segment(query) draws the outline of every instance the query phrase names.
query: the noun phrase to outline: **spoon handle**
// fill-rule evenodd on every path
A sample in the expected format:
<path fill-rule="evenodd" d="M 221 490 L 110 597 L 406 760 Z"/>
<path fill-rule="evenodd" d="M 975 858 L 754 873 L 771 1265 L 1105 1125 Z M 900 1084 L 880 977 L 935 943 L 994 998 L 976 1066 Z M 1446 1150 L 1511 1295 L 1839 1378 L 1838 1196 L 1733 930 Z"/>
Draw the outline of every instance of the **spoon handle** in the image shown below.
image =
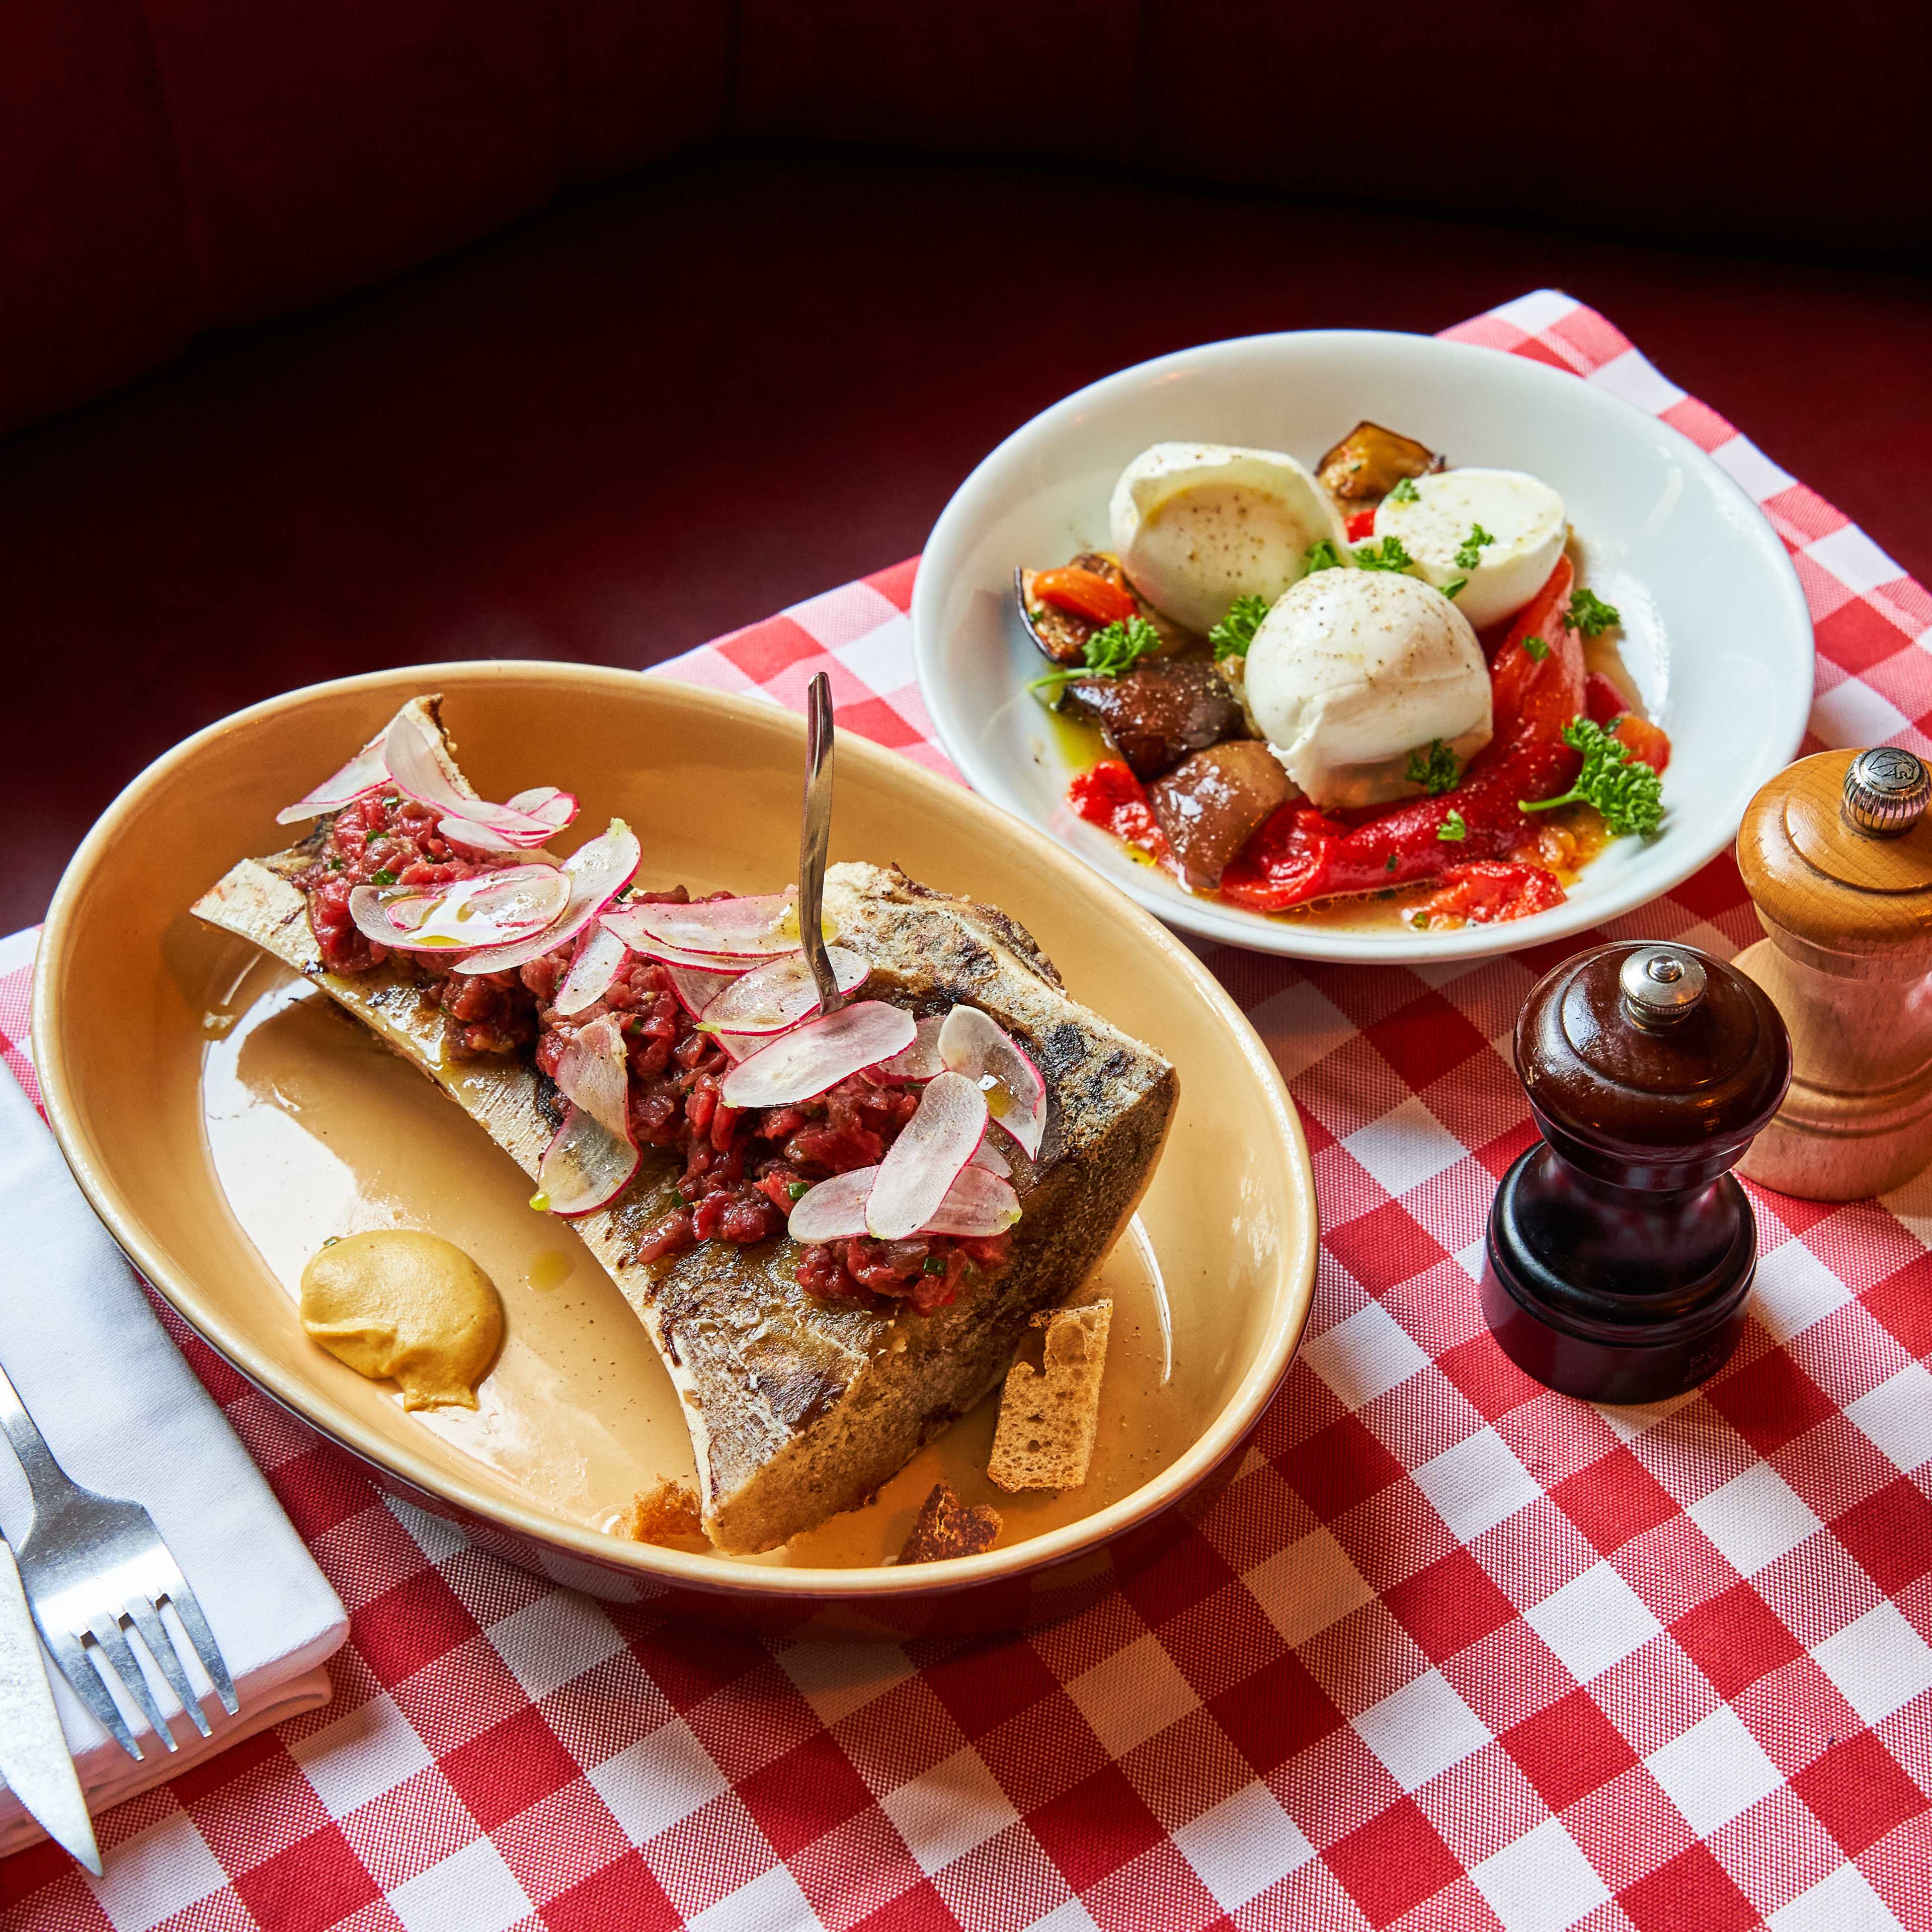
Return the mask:
<path fill-rule="evenodd" d="M 806 764 L 803 797 L 799 872 L 799 916 L 801 942 L 820 993 L 821 1012 L 830 1015 L 845 1004 L 826 952 L 823 932 L 823 890 L 832 805 L 834 728 L 829 679 L 823 671 L 814 676 L 808 692 Z"/>

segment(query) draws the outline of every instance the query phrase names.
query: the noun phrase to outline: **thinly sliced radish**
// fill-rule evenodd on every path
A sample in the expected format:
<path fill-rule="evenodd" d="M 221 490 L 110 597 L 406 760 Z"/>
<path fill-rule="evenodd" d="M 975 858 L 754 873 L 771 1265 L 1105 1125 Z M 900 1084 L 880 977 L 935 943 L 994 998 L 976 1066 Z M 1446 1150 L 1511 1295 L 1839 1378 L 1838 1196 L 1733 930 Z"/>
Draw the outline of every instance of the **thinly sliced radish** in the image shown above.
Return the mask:
<path fill-rule="evenodd" d="M 485 873 L 440 887 L 357 886 L 349 896 L 348 910 L 358 931 L 377 944 L 401 950 L 454 952 L 520 940 L 528 934 L 542 933 L 568 899 L 569 883 L 560 868 L 528 864 Z"/>
<path fill-rule="evenodd" d="M 679 1002 L 694 1019 L 698 1019 L 727 988 L 735 983 L 734 976 L 660 961 Z M 754 1050 L 755 1042 L 746 1051 Z"/>
<path fill-rule="evenodd" d="M 562 869 L 568 882 L 568 901 L 548 929 L 512 944 L 491 947 L 459 963 L 456 970 L 464 974 L 484 974 L 512 970 L 572 940 L 591 923 L 634 873 L 642 855 L 638 841 L 621 819 L 614 819 L 606 832 L 587 843 L 565 861 Z"/>
<path fill-rule="evenodd" d="M 588 1114 L 609 1132 L 622 1139 L 630 1138 L 628 1110 L 628 1066 L 621 1024 L 614 1016 L 605 1014 L 582 1028 L 566 1046 L 554 1076 L 556 1084 L 569 1101 Z"/>
<path fill-rule="evenodd" d="M 922 1234 L 946 1234 L 956 1237 L 984 1238 L 1005 1232 L 1021 1218 L 1020 1200 L 1010 1181 L 976 1165 L 969 1164 L 958 1176 L 939 1209 L 919 1232 Z"/>
<path fill-rule="evenodd" d="M 720 1034 L 709 1036 L 734 1063 L 743 1061 L 762 1048 L 766 1042 L 764 1036 L 743 1036 Z"/>
<path fill-rule="evenodd" d="M 526 836 L 511 837 L 478 820 L 446 816 L 436 820 L 436 831 L 444 840 L 472 850 L 501 854 L 533 853 L 540 848 L 544 842 Z"/>
<path fill-rule="evenodd" d="M 383 734 L 383 755 L 389 774 L 402 789 L 421 802 L 438 809 L 444 816 L 486 826 L 518 847 L 534 847 L 543 844 L 557 829 L 546 820 L 468 796 L 461 792 L 444 770 L 419 724 L 406 712 L 398 714 Z"/>
<path fill-rule="evenodd" d="M 982 1138 L 971 1157 L 970 1165 L 982 1168 L 1002 1178 L 1010 1178 L 1012 1172 L 1010 1163 L 996 1144 L 994 1137 L 989 1136 Z"/>
<path fill-rule="evenodd" d="M 554 832 L 562 830 L 574 820 L 580 808 L 577 797 L 554 786 L 541 786 L 518 793 L 506 802 L 507 808 L 548 824 Z"/>
<path fill-rule="evenodd" d="M 938 1210 L 918 1234 L 984 1238 L 1004 1232 L 1020 1218 L 1018 1198 L 1007 1180 L 971 1162 L 956 1179 Z M 870 1167 L 836 1175 L 812 1188 L 793 1208 L 787 1228 L 792 1238 L 807 1246 L 866 1236 L 866 1202 L 880 1170 Z"/>
<path fill-rule="evenodd" d="M 924 1088 L 916 1111 L 887 1150 L 866 1206 L 867 1231 L 878 1240 L 892 1240 L 908 1238 L 932 1218 L 986 1132 L 988 1118 L 986 1098 L 976 1082 L 963 1074 L 948 1070 L 936 1076 Z"/>
<path fill-rule="evenodd" d="M 384 737 L 380 734 L 346 764 L 300 800 L 276 814 L 277 824 L 293 824 L 339 809 L 359 796 L 387 782 L 389 775 L 383 752 Z"/>
<path fill-rule="evenodd" d="M 562 1216 L 572 1217 L 592 1212 L 610 1204 L 628 1184 L 641 1162 L 640 1150 L 627 1140 L 611 1133 L 588 1112 L 574 1105 L 566 1109 L 561 1126 L 544 1154 L 537 1176 L 539 1192 L 531 1204 Z"/>
<path fill-rule="evenodd" d="M 903 1050 L 914 1036 L 915 1024 L 910 1013 L 881 1002 L 860 1001 L 784 1034 L 737 1065 L 727 1075 L 719 1089 L 724 1104 L 737 1108 L 777 1106 L 813 1097 L 844 1078 Z"/>
<path fill-rule="evenodd" d="M 784 894 L 759 896 L 684 904 L 645 904 L 634 909 L 640 929 L 686 952 L 752 958 L 784 953 L 799 949 L 795 897 L 790 891 Z M 830 920 L 826 922 L 826 938 L 836 936 Z"/>
<path fill-rule="evenodd" d="M 866 1234 L 865 1201 L 880 1170 L 874 1166 L 840 1173 L 814 1186 L 794 1204 L 788 1219 L 788 1232 L 794 1240 L 806 1245 L 861 1237 Z"/>
<path fill-rule="evenodd" d="M 594 928 L 582 945 L 556 993 L 554 1009 L 559 1016 L 568 1017 L 590 1006 L 604 997 L 612 984 L 628 951 L 622 939 L 601 925 Z"/>
<path fill-rule="evenodd" d="M 938 1038 L 938 1052 L 946 1067 L 975 1081 L 982 1088 L 993 1121 L 1011 1136 L 1030 1157 L 1037 1157 L 1046 1125 L 1046 1090 L 1043 1078 L 1031 1058 L 990 1017 L 976 1007 L 961 1004 L 950 1011 Z"/>
<path fill-rule="evenodd" d="M 910 1082 L 923 1082 L 946 1070 L 939 1055 L 938 1042 L 945 1021 L 943 1016 L 932 1016 L 919 1019 L 915 1040 L 905 1051 L 880 1066 L 878 1071 L 884 1078 Z"/>
<path fill-rule="evenodd" d="M 802 951 L 772 959 L 728 982 L 699 1016 L 699 1024 L 707 1031 L 764 1035 L 781 1032 L 818 1011 L 821 1003 L 818 988 Z M 840 993 L 855 991 L 870 974 L 869 963 L 848 949 L 833 945 L 826 949 Z"/>
<path fill-rule="evenodd" d="M 619 935 L 631 950 L 668 965 L 684 966 L 697 970 L 730 976 L 750 970 L 759 962 L 755 956 L 737 958 L 694 952 L 673 945 L 642 927 L 638 916 L 645 908 L 620 904 L 602 914 L 602 923 L 610 931 Z"/>

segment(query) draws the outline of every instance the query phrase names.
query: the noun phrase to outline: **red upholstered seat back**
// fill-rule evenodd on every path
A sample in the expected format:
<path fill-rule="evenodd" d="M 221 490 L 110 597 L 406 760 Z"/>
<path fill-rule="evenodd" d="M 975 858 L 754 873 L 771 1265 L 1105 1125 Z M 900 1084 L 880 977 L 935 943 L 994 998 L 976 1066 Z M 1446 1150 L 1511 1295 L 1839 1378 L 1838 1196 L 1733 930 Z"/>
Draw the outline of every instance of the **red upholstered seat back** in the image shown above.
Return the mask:
<path fill-rule="evenodd" d="M 0 8 L 0 428 L 81 399 L 168 357 L 203 328 L 256 320 L 335 295 L 485 233 L 556 194 L 725 134 L 1044 154 L 1295 192 L 1682 235 L 1904 254 L 1932 241 L 1932 188 L 1914 145 L 1932 53 L 1932 8 L 1850 0 L 1797 38 L 1754 0 L 1496 0 L 1354 12 L 1306 0 L 58 0 Z"/>

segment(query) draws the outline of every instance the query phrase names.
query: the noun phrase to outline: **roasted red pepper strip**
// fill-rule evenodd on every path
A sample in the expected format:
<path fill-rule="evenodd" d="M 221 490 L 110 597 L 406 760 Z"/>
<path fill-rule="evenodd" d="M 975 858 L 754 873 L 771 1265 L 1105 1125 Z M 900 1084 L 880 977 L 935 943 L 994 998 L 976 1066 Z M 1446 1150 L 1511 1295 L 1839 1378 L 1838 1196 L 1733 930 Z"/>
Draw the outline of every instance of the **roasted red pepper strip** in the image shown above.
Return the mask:
<path fill-rule="evenodd" d="M 1524 843 L 1531 828 L 1517 802 L 1551 796 L 1570 788 L 1580 763 L 1579 754 L 1562 742 L 1561 731 L 1582 709 L 1585 680 L 1581 639 L 1564 621 L 1574 576 L 1565 558 L 1512 624 L 1492 666 L 1494 736 L 1451 793 L 1403 802 L 1337 836 L 1302 820 L 1289 832 L 1279 813 L 1259 831 L 1223 874 L 1222 896 L 1253 910 L 1274 912 L 1330 896 L 1365 892 L 1436 877 L 1472 861 L 1504 858 Z M 1334 823 L 1312 812 L 1307 817 L 1333 829 Z M 1461 838 L 1441 837 L 1460 823 Z"/>
<path fill-rule="evenodd" d="M 1589 672 L 1586 684 L 1586 710 L 1591 722 L 1605 726 L 1624 713 L 1628 707 L 1623 693 L 1611 679 L 1600 672 Z"/>
<path fill-rule="evenodd" d="M 1138 607 L 1130 592 L 1095 572 L 1072 566 L 1038 572 L 1031 579 L 1030 592 L 1036 600 L 1102 624 L 1126 621 L 1136 615 Z"/>
<path fill-rule="evenodd" d="M 1366 540 L 1373 534 L 1376 518 L 1376 508 L 1371 507 L 1349 513 L 1345 520 L 1345 532 L 1348 540 L 1352 544 Z"/>
<path fill-rule="evenodd" d="M 1158 823 L 1145 788 L 1124 761 L 1104 760 L 1071 781 L 1068 800 L 1078 815 L 1159 860 L 1166 858 L 1168 844 Z"/>
<path fill-rule="evenodd" d="M 1414 910 L 1413 920 L 1417 926 L 1427 926 L 1446 916 L 1478 923 L 1499 922 L 1530 916 L 1564 902 L 1565 895 L 1556 877 L 1543 866 L 1490 860 L 1450 867 L 1438 890 Z"/>

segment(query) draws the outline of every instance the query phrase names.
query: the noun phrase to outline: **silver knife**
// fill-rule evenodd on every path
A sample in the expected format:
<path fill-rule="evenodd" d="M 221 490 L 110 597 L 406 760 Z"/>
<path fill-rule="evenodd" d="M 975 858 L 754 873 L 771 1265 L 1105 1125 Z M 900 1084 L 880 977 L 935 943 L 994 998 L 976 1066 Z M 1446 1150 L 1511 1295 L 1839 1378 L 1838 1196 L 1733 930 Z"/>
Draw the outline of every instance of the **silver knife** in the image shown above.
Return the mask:
<path fill-rule="evenodd" d="M 0 1773 L 30 1814 L 72 1856 L 98 1876 L 104 1870 L 89 1817 L 44 1665 L 39 1640 L 28 1606 L 12 1549 L 0 1535 Z"/>

